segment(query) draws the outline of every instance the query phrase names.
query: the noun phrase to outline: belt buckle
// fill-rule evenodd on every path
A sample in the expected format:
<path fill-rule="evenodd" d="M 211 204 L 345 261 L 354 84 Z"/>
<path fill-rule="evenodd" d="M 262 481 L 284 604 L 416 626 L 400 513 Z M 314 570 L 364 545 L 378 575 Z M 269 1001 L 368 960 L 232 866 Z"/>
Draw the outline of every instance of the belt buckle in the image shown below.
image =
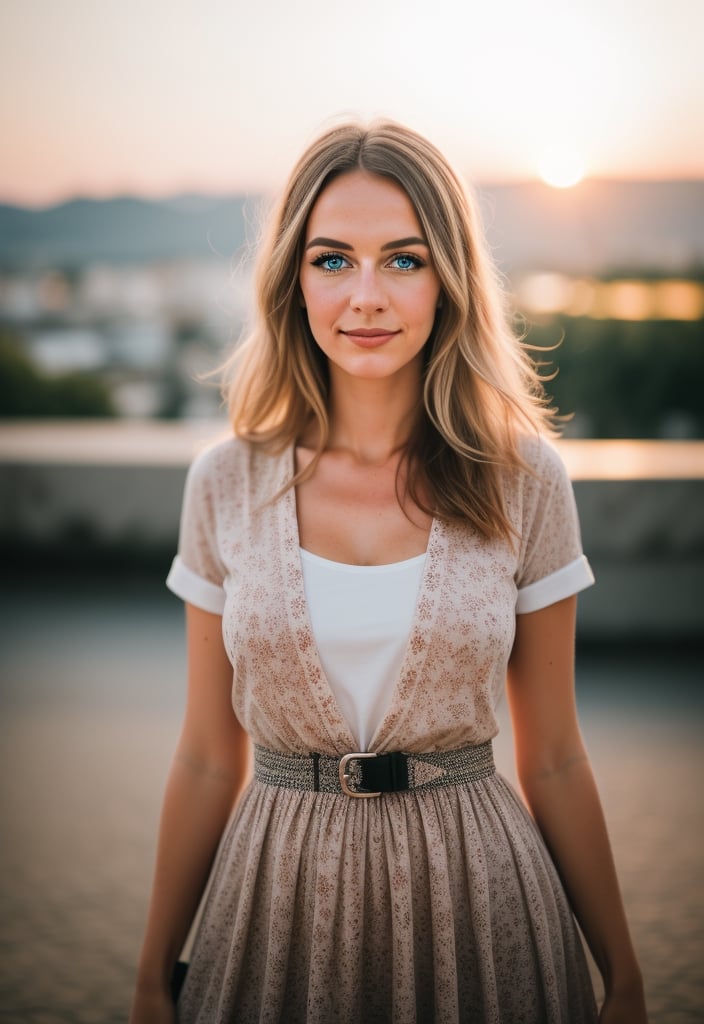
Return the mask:
<path fill-rule="evenodd" d="M 349 782 L 353 779 L 351 773 L 348 769 L 350 762 L 363 759 L 375 758 L 379 755 L 373 752 L 357 752 L 353 753 L 349 753 L 341 757 L 339 763 L 339 778 L 342 791 L 346 796 L 357 798 L 367 798 L 380 796 L 382 792 L 361 791 L 350 788 Z"/>

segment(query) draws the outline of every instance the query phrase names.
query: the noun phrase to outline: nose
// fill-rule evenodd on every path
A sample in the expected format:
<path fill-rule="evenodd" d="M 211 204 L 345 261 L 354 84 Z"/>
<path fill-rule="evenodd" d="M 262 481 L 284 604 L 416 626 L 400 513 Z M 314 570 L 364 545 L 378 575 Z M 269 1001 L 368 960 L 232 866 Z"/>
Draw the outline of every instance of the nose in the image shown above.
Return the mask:
<path fill-rule="evenodd" d="M 382 278 L 375 266 L 369 266 L 361 265 L 353 279 L 353 285 L 350 297 L 350 304 L 353 310 L 366 314 L 384 311 L 388 306 L 388 298 Z"/>

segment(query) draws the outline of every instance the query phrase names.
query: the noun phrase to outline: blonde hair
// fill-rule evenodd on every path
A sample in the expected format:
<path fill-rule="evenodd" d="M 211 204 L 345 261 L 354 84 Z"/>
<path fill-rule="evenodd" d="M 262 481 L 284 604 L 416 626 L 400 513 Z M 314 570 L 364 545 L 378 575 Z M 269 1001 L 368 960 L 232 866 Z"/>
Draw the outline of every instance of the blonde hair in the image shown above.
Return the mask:
<path fill-rule="evenodd" d="M 308 217 L 321 191 L 335 177 L 360 169 L 396 182 L 410 198 L 423 229 L 442 288 L 442 302 L 424 352 L 423 405 L 405 452 L 407 494 L 425 511 L 449 521 L 470 522 L 485 538 L 510 537 L 512 531 L 504 506 L 502 481 L 506 470 L 526 469 L 519 451 L 519 436 L 528 432 L 550 433 L 551 418 L 538 372 L 511 328 L 496 270 L 488 254 L 475 205 L 443 155 L 421 135 L 386 119 L 366 127 L 352 122 L 329 129 L 308 148 L 294 168 L 259 252 L 256 273 L 257 321 L 248 339 L 236 350 L 227 367 L 226 390 L 234 433 L 273 452 L 282 451 L 300 437 L 313 418 L 317 423 L 318 450 L 312 464 L 290 482 L 294 485 L 312 472 L 328 441 L 328 364 L 310 334 L 298 284 Z"/>

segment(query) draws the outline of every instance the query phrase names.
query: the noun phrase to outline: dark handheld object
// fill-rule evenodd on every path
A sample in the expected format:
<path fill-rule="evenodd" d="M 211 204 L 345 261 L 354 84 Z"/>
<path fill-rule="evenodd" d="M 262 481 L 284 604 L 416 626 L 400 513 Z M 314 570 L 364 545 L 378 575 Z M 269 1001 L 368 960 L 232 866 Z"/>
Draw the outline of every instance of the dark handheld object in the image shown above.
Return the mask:
<path fill-rule="evenodd" d="M 188 963 L 183 961 L 178 961 L 175 965 L 171 979 L 171 992 L 174 1003 L 177 1001 L 185 979 L 188 967 Z"/>

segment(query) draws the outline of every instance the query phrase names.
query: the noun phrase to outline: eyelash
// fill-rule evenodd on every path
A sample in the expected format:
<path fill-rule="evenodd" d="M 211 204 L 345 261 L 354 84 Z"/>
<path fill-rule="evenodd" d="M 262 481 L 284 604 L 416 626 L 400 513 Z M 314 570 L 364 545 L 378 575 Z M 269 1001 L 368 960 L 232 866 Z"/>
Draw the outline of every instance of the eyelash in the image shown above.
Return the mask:
<path fill-rule="evenodd" d="M 395 254 L 391 260 L 406 259 L 411 261 L 413 265 L 411 268 L 407 268 L 400 272 L 408 273 L 415 269 L 419 269 L 426 266 L 425 261 L 420 257 L 412 253 L 405 253 L 403 252 Z"/>
<path fill-rule="evenodd" d="M 326 274 L 337 274 L 345 268 L 341 267 L 335 270 L 322 266 L 327 261 L 333 259 L 338 259 L 347 262 L 346 258 L 339 253 L 333 252 L 325 252 L 312 260 L 312 265 L 316 267 L 321 267 Z"/>
<path fill-rule="evenodd" d="M 312 261 L 312 265 L 316 267 L 321 267 L 324 273 L 331 275 L 340 273 L 346 267 L 340 267 L 336 269 L 325 268 L 324 265 L 328 260 L 334 259 L 338 259 L 348 263 L 347 258 L 341 254 L 336 252 L 327 252 L 319 255 Z M 389 263 L 399 259 L 406 259 L 411 261 L 413 266 L 405 269 L 397 268 L 391 268 L 399 270 L 402 273 L 410 273 L 414 270 L 419 269 L 426 266 L 425 261 L 420 257 L 414 254 L 401 252 L 395 254 L 390 258 Z"/>

